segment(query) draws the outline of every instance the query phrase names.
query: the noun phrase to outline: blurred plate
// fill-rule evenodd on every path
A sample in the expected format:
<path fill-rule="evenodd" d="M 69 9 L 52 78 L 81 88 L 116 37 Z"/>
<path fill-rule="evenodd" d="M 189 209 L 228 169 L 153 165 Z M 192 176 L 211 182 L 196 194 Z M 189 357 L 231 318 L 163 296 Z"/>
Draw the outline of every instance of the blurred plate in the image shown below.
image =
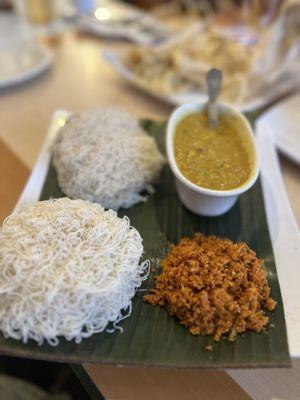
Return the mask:
<path fill-rule="evenodd" d="M 300 165 L 300 112 L 299 114 L 300 106 L 300 95 L 296 95 L 286 100 L 273 107 L 267 112 L 262 115 L 263 119 L 271 126 L 275 136 L 276 145 L 280 151 L 297 164 Z"/>
<path fill-rule="evenodd" d="M 161 100 L 174 106 L 178 106 L 188 102 L 201 101 L 206 101 L 207 97 L 206 93 L 201 91 L 197 92 L 181 92 L 165 95 L 150 89 L 141 83 L 135 76 L 132 70 L 131 70 L 122 62 L 122 53 L 107 50 L 102 53 L 103 58 L 109 63 L 111 67 L 128 81 L 145 92 Z M 231 103 L 231 105 L 236 107 L 243 112 L 252 112 L 267 105 L 284 94 L 287 89 L 285 85 L 279 85 L 271 90 L 262 91 L 262 94 L 244 103 Z"/>
<path fill-rule="evenodd" d="M 30 45 L 25 44 L 25 47 L 18 46 L 14 49 L 0 49 L 0 89 L 26 81 L 37 76 L 49 68 L 53 60 L 53 54 L 51 50 L 45 47 L 36 44 Z"/>
<path fill-rule="evenodd" d="M 142 11 L 138 8 L 125 3 L 113 0 L 99 0 L 90 4 L 89 0 L 87 3 L 77 1 L 77 25 L 83 30 L 92 34 L 104 37 L 121 39 L 125 39 L 137 44 L 148 45 L 153 45 L 161 42 L 167 39 L 171 33 L 164 25 L 161 21 L 147 13 Z"/>

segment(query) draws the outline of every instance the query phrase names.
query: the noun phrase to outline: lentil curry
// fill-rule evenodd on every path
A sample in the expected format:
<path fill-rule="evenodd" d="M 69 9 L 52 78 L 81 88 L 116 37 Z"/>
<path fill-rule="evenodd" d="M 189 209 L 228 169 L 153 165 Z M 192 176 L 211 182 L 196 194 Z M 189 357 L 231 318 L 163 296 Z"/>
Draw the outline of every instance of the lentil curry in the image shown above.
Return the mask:
<path fill-rule="evenodd" d="M 174 139 L 174 152 L 176 162 L 182 174 L 193 183 L 202 187 L 217 190 L 229 190 L 234 189 L 242 185 L 249 177 L 252 165 L 251 155 L 249 149 L 249 141 L 244 133 L 246 128 L 243 121 L 239 116 L 233 115 L 221 114 L 218 118 L 218 123 L 216 129 L 210 126 L 206 111 L 189 115 L 182 119 L 177 126 Z"/>

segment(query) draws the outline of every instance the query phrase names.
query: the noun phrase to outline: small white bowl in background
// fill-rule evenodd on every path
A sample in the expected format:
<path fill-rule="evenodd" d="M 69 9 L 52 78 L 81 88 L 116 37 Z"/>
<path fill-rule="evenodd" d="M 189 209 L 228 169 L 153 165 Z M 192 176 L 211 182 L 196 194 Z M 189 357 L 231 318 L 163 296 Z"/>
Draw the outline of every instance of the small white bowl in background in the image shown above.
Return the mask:
<path fill-rule="evenodd" d="M 168 122 L 166 142 L 167 154 L 170 166 L 175 178 L 176 189 L 182 202 L 188 209 L 196 214 L 204 216 L 219 216 L 227 212 L 235 203 L 239 195 L 243 193 L 253 186 L 259 174 L 259 168 L 258 153 L 254 135 L 251 127 L 249 123 L 246 119 L 238 110 L 231 106 L 219 103 L 219 113 L 235 115 L 239 116 L 244 123 L 245 129 L 242 135 L 246 134 L 245 138 L 250 146 L 253 157 L 252 169 L 248 178 L 240 187 L 230 190 L 214 190 L 205 188 L 197 185 L 188 180 L 181 172 L 176 162 L 174 152 L 174 135 L 178 124 L 182 119 L 188 115 L 203 111 L 206 106 L 206 102 L 201 103 L 188 103 L 176 109 L 172 114 Z"/>

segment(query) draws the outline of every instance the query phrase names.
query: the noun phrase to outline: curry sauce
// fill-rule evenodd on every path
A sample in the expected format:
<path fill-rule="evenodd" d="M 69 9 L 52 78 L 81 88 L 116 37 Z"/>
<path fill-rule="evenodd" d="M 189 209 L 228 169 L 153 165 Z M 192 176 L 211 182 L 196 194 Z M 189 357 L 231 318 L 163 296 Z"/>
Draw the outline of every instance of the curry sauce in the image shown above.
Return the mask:
<path fill-rule="evenodd" d="M 211 127 L 208 120 L 207 111 L 191 114 L 182 119 L 178 124 L 176 128 L 174 140 L 174 152 L 176 162 L 182 174 L 193 183 L 199 186 L 210 189 L 219 190 L 229 190 L 234 189 L 242 185 L 249 177 L 252 168 L 251 153 L 249 147 L 249 141 L 243 140 L 246 135 L 244 135 L 246 128 L 244 122 L 239 116 L 223 114 L 218 116 L 218 122 L 216 128 Z"/>

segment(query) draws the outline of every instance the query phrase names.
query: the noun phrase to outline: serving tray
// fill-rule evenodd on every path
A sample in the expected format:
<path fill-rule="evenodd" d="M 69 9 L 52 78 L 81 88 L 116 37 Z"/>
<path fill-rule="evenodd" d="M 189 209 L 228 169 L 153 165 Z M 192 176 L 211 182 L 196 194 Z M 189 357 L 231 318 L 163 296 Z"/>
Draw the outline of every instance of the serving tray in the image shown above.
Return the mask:
<path fill-rule="evenodd" d="M 131 316 L 120 323 L 125 332 L 105 333 L 96 334 L 79 344 L 61 339 L 58 346 L 52 347 L 46 344 L 39 346 L 32 341 L 26 344 L 0 336 L 0 353 L 41 359 L 74 363 L 92 362 L 109 364 L 185 368 L 230 368 L 253 367 L 288 367 L 290 363 L 283 306 L 266 218 L 260 181 L 250 190 L 241 196 L 233 209 L 222 217 L 210 218 L 199 217 L 188 211 L 181 203 L 175 190 L 172 173 L 167 163 L 162 172 L 155 194 L 151 195 L 146 203 L 137 205 L 127 210 L 120 210 L 119 216 L 128 215 L 132 225 L 138 229 L 143 238 L 145 251 L 144 258 L 151 260 L 152 268 L 149 278 L 135 296 Z M 182 236 L 191 236 L 195 232 L 227 237 L 235 241 L 246 241 L 265 261 L 264 266 L 267 274 L 272 296 L 277 302 L 276 310 L 269 314 L 270 320 L 267 330 L 261 333 L 249 332 L 238 336 L 237 340 L 233 343 L 223 339 L 217 343 L 207 336 L 193 336 L 162 308 L 152 306 L 142 301 L 148 287 L 153 287 L 154 277 L 159 271 L 159 262 L 168 250 L 171 243 L 177 243 Z M 40 198 L 41 200 L 63 196 L 57 182 L 56 171 L 50 162 L 47 175 Z M 160 148 L 164 153 L 165 124 L 149 121 L 142 121 L 143 126 L 156 140 Z M 57 118 L 52 129 L 53 136 L 57 133 L 60 124 Z M 210 352 L 204 348 L 210 344 L 214 349 Z"/>

